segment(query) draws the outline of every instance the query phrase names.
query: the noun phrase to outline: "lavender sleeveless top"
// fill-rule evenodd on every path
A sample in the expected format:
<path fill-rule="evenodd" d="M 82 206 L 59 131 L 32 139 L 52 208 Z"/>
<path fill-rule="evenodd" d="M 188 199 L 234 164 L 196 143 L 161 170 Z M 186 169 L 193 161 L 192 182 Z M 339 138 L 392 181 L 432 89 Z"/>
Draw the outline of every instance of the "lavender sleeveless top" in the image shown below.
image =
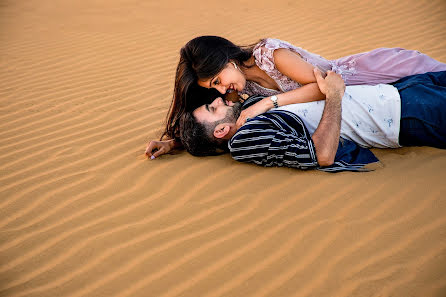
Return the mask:
<path fill-rule="evenodd" d="M 274 79 L 281 91 L 265 88 L 256 83 L 248 80 L 244 89 L 240 94 L 270 96 L 296 89 L 302 85 L 289 78 L 276 69 L 273 54 L 275 49 L 285 48 L 299 54 L 302 59 L 323 71 L 331 70 L 341 75 L 344 80 L 346 85 L 374 85 L 382 83 L 391 83 L 403 77 L 415 74 L 429 72 L 442 71 L 446 71 L 446 64 L 437 61 L 426 55 L 414 50 L 407 50 L 400 48 L 380 48 L 367 52 L 356 54 L 333 60 L 329 60 L 286 42 L 278 39 L 267 38 L 258 43 L 254 48 L 253 53 L 256 65 Z"/>

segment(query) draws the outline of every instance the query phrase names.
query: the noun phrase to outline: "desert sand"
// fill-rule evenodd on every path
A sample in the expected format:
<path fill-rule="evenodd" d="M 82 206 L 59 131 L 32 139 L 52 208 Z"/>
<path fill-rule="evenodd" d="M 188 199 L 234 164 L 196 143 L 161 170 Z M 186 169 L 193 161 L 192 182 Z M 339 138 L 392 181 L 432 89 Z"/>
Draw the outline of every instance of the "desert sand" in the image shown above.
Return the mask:
<path fill-rule="evenodd" d="M 249 44 L 265 37 L 279 38 L 331 59 L 380 47 L 400 47 L 418 50 L 446 63 L 446 4 L 445 0 L 377 1 L 316 0 L 312 1 L 261 0 L 253 1 L 167 1 L 95 0 L 91 1 L 7 0 L 0 4 L 0 296 L 16 297 L 143 296 L 169 297 L 226 296 L 337 296 L 446 296 L 446 151 L 427 147 L 373 150 L 384 166 L 373 172 L 336 174 L 280 168 L 266 168 L 234 162 L 228 155 L 198 159 L 180 151 L 152 161 L 141 157 L 149 140 L 159 137 L 172 94 L 174 74 L 181 46 L 193 37 L 206 34 L 219 35 L 241 44 Z"/>

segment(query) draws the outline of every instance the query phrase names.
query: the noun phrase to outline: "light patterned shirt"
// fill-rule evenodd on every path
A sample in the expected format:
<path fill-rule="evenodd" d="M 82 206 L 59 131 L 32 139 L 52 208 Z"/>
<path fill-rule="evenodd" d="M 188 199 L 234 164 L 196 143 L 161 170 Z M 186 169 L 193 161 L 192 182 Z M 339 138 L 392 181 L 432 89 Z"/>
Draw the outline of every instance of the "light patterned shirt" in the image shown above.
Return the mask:
<path fill-rule="evenodd" d="M 342 138 L 351 140 L 364 147 L 389 148 L 395 148 L 400 147 L 398 140 L 400 128 L 401 108 L 401 99 L 398 91 L 394 86 L 385 84 L 381 84 L 373 86 L 347 86 L 342 101 L 342 110 L 341 133 Z M 318 126 L 324 110 L 325 100 L 320 101 L 288 105 L 277 108 L 279 110 L 285 110 L 290 111 L 299 116 L 305 124 L 311 135 L 312 135 Z"/>

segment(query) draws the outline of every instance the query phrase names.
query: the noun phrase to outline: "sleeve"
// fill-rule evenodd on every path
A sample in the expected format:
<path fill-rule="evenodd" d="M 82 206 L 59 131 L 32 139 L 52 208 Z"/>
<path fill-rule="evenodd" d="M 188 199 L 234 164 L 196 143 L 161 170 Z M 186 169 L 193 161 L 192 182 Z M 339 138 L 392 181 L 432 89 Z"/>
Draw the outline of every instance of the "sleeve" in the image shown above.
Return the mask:
<path fill-rule="evenodd" d="M 359 145 L 352 141 L 341 138 L 339 144 L 335 158 L 335 162 L 331 165 L 326 167 L 322 167 L 318 168 L 319 170 L 333 173 L 345 171 L 358 172 L 363 172 L 372 171 L 378 168 L 382 167 L 382 165 L 373 153 L 369 149 L 361 147 Z"/>
<path fill-rule="evenodd" d="M 303 169 L 314 168 L 318 166 L 313 142 L 309 133 L 305 126 L 299 117 L 292 113 L 285 111 L 279 111 L 275 110 L 258 116 L 250 120 L 242 127 L 237 132 L 232 138 L 228 144 L 232 157 L 237 161 L 254 163 L 258 165 L 267 166 L 282 166 Z"/>
<path fill-rule="evenodd" d="M 253 51 L 253 55 L 257 66 L 271 76 L 274 75 L 274 71 L 276 70 L 275 65 L 274 58 L 273 54 L 275 50 L 281 48 L 290 49 L 294 51 L 294 46 L 286 42 L 278 39 L 268 38 L 261 41 L 254 47 Z"/>

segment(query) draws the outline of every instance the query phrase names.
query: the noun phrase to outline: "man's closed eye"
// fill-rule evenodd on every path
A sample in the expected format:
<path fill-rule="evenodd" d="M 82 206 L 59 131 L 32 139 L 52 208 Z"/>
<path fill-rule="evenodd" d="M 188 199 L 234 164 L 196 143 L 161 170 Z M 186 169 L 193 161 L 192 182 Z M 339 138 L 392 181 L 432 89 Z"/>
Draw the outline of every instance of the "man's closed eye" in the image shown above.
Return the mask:
<path fill-rule="evenodd" d="M 215 108 L 211 106 L 208 105 L 210 104 L 206 104 L 205 106 L 207 111 L 211 113 L 215 112 Z"/>

